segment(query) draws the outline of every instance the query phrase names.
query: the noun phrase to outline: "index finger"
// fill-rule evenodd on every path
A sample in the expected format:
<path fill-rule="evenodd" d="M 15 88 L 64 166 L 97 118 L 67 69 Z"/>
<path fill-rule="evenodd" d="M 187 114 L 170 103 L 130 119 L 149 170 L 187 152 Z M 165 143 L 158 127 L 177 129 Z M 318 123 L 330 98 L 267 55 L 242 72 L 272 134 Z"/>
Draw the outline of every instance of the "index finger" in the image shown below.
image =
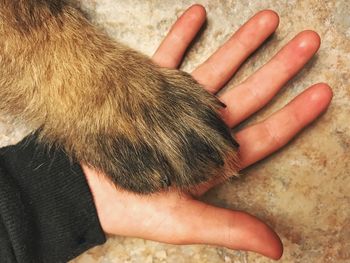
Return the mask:
<path fill-rule="evenodd" d="M 326 84 L 320 83 L 312 86 L 299 95 L 283 108 L 262 122 L 247 127 L 237 133 L 235 137 L 240 145 L 239 152 L 239 156 L 241 168 L 243 169 L 263 159 L 281 148 L 289 142 L 295 135 L 312 122 L 326 110 L 329 105 L 332 98 L 332 89 Z M 190 193 L 195 196 L 200 196 L 216 185 L 222 183 L 222 180 L 214 179 L 210 182 L 198 186 Z"/>

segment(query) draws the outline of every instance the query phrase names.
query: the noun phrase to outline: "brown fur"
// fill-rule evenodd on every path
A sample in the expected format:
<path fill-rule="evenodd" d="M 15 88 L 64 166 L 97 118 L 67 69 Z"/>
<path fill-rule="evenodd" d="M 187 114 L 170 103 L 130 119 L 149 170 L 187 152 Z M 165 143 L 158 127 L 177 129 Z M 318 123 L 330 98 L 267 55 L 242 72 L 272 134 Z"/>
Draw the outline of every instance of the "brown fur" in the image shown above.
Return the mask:
<path fill-rule="evenodd" d="M 113 40 L 90 24 L 75 3 L 62 0 L 0 0 L 0 109 L 17 117 L 24 118 L 34 129 L 38 129 L 39 139 L 50 145 L 62 146 L 70 156 L 108 174 L 117 185 L 125 189 L 140 193 L 150 193 L 164 189 L 171 184 L 182 189 L 186 189 L 196 184 L 206 182 L 215 176 L 226 177 L 236 174 L 237 170 L 236 145 L 228 129 L 218 115 L 221 105 L 217 99 L 205 91 L 189 74 L 176 70 L 161 68 L 155 65 L 145 56 Z"/>

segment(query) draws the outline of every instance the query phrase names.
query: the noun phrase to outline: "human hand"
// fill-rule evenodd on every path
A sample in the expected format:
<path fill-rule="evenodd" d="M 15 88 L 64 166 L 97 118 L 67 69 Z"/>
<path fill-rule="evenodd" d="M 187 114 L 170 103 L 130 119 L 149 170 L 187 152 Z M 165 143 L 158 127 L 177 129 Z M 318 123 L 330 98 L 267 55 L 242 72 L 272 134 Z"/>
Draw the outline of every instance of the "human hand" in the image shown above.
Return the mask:
<path fill-rule="evenodd" d="M 280 239 L 268 226 L 256 218 L 246 213 L 221 208 L 206 204 L 195 199 L 219 182 L 214 181 L 209 185 L 199 187 L 192 193 L 179 193 L 175 190 L 147 196 L 141 196 L 118 189 L 103 175 L 83 165 L 83 168 L 93 195 L 100 222 L 104 231 L 111 234 L 136 237 L 174 244 L 209 244 L 223 246 L 228 248 L 253 251 L 275 259 L 281 258 L 283 248 Z M 294 76 L 316 52 L 320 44 L 319 36 L 311 31 L 303 31 L 294 38 L 265 65 L 238 86 L 223 93 L 219 97 L 227 106 L 220 114 L 229 127 L 234 127 L 267 104 L 286 82 Z M 288 143 L 298 132 L 315 119 L 326 109 L 332 99 L 332 90 L 325 84 L 316 84 L 307 89 L 279 111 L 263 121 L 243 129 L 236 134 L 236 138 L 240 145 L 239 156 L 242 169 L 266 157 Z M 244 25 L 215 53 L 191 74 L 208 92 L 217 93 L 232 76 L 242 63 L 278 26 L 278 17 L 273 11 L 262 11 L 255 15 Z M 196 5 L 189 8 L 178 20 L 160 46 L 153 57 L 154 62 L 164 67 L 176 68 L 180 63 L 186 49 L 205 21 L 205 11 L 203 7 Z"/>

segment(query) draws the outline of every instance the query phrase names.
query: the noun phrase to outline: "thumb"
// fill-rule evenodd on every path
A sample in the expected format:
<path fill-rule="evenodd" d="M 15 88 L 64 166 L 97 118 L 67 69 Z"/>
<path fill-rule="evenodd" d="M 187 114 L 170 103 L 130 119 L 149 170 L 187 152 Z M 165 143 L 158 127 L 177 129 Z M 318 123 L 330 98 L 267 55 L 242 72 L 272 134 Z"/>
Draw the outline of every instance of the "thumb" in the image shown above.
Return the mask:
<path fill-rule="evenodd" d="M 276 260 L 282 256 L 283 250 L 283 246 L 279 237 L 270 227 L 255 217 L 243 212 L 229 210 L 212 206 L 196 200 L 191 200 L 192 204 L 188 205 L 187 222 L 191 222 L 190 230 L 192 229 L 188 242 L 191 243 L 196 243 L 222 246 L 236 250 L 243 250 L 255 252 Z"/>

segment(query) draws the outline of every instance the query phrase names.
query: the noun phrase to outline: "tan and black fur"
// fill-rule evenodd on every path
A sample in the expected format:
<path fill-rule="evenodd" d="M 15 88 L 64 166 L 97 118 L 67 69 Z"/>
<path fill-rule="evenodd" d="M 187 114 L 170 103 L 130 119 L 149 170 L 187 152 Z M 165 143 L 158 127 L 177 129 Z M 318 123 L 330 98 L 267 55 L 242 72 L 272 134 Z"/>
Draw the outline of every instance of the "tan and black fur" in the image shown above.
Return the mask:
<path fill-rule="evenodd" d="M 155 65 L 145 56 L 113 40 L 92 25 L 76 4 L 71 1 L 59 0 L 0 0 L 0 108 L 3 112 L 25 119 L 32 128 L 37 130 L 40 140 L 50 145 L 62 146 L 71 157 L 106 173 L 119 187 L 139 193 L 152 193 L 166 188 L 170 185 L 185 189 L 200 183 L 206 182 L 216 176 L 227 177 L 236 174 L 238 168 L 236 155 L 237 145 L 231 136 L 230 131 L 218 115 L 218 111 L 222 105 L 216 98 L 208 93 L 188 74 L 181 71 L 162 68 Z"/>

